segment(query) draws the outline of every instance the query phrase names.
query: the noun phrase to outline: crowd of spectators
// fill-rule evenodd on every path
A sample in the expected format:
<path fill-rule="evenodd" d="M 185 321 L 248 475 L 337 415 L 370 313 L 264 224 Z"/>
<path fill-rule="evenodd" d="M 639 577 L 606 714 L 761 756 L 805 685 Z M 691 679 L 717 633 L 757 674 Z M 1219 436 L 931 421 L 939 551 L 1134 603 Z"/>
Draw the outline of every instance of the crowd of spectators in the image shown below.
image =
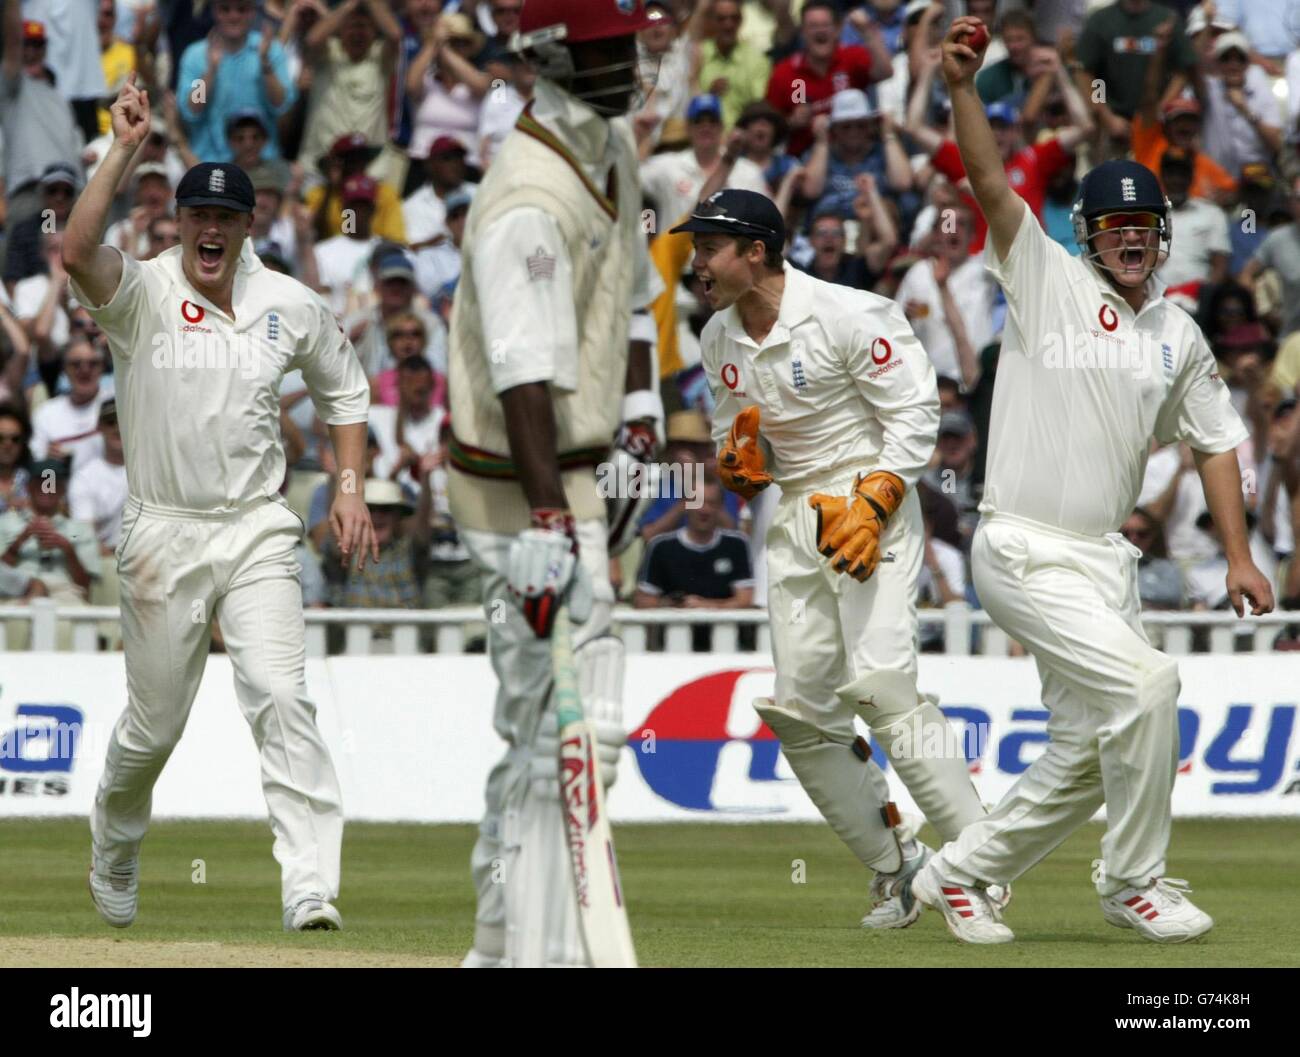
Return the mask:
<path fill-rule="evenodd" d="M 643 94 L 629 120 L 639 153 L 649 252 L 667 287 L 654 307 L 668 428 L 656 500 L 644 517 L 640 543 L 610 570 L 622 598 L 640 607 L 752 607 L 766 602 L 761 535 L 775 488 L 748 506 L 717 487 L 698 337 L 709 314 L 690 269 L 690 238 L 666 233 L 699 199 L 727 186 L 768 193 L 787 217 L 789 265 L 826 280 L 895 298 L 904 309 L 939 375 L 942 420 L 933 464 L 921 487 L 927 539 L 921 605 L 976 599 L 966 561 L 980 498 L 1005 301 L 983 265 L 984 222 L 966 184 L 939 65 L 939 42 L 952 16 L 978 14 L 995 32 L 977 83 L 1011 182 L 1052 237 L 1077 254 L 1069 213 L 1081 173 L 1106 157 L 1133 156 L 1157 172 L 1173 205 L 1173 249 L 1156 277 L 1198 319 L 1251 436 L 1238 450 L 1255 554 L 1286 608 L 1300 608 L 1300 562 L 1292 561 L 1300 506 L 1300 0 L 1018 0 L 649 0 L 666 17 L 638 41 Z M 0 600 L 112 601 L 114 552 L 126 489 L 107 342 L 70 293 L 58 250 L 69 209 L 110 143 L 108 105 L 129 73 L 151 90 L 153 132 L 118 191 L 105 241 L 144 260 L 178 245 L 173 195 L 181 174 L 196 161 L 232 161 L 248 170 L 256 192 L 253 246 L 267 266 L 292 274 L 322 294 L 353 341 L 373 388 L 368 496 L 381 541 L 382 561 L 360 574 L 341 569 L 324 522 L 338 471 L 300 376 L 286 377 L 280 409 L 290 468 L 284 493 L 305 520 L 304 597 L 308 606 L 427 607 L 476 602 L 479 581 L 448 512 L 447 326 L 460 268 L 460 243 L 476 187 L 531 96 L 536 74 L 508 49 L 524 0 L 4 0 L 0 106 Z M 1121 530 L 1143 553 L 1138 586 L 1149 609 L 1224 609 L 1223 556 L 1186 448 L 1153 451 L 1138 506 Z"/>

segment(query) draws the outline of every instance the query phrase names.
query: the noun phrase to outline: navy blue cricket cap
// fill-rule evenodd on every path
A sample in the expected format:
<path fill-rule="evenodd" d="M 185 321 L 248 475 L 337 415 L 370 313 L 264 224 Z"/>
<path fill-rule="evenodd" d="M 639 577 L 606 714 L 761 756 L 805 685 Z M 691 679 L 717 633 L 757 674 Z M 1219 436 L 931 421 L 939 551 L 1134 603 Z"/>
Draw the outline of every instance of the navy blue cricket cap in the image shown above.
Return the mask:
<path fill-rule="evenodd" d="M 672 229 L 669 233 L 719 234 L 730 235 L 761 241 L 771 250 L 782 251 L 785 243 L 785 227 L 782 214 L 772 199 L 761 193 L 738 189 L 728 189 L 716 193 L 706 200 L 699 203 L 688 220 Z"/>
<path fill-rule="evenodd" d="M 255 197 L 252 182 L 244 170 L 234 164 L 205 162 L 192 167 L 181 180 L 176 192 L 176 205 L 185 207 L 212 206 L 224 208 L 239 212 L 253 212 Z"/>
<path fill-rule="evenodd" d="M 1166 211 L 1166 199 L 1156 175 L 1149 169 L 1137 162 L 1125 159 L 1117 159 L 1100 164 L 1085 175 L 1081 183 L 1076 208 L 1081 217 L 1089 218 L 1109 212 L 1150 211 L 1164 215 Z"/>

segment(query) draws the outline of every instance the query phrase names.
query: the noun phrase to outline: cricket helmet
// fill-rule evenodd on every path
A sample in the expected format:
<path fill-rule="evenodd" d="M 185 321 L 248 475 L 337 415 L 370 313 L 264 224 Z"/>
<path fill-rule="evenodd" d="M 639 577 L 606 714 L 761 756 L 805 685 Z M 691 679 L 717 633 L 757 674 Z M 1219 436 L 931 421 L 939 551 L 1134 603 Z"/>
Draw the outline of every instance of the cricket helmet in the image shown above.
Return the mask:
<path fill-rule="evenodd" d="M 1083 179 L 1071 211 L 1071 218 L 1075 239 L 1083 257 L 1100 267 L 1097 251 L 1091 249 L 1089 240 L 1101 230 L 1158 230 L 1160 238 L 1157 265 L 1168 257 L 1172 236 L 1171 203 L 1165 195 L 1155 174 L 1145 166 L 1127 159 L 1106 161 L 1089 171 Z M 1105 220 L 1109 215 L 1121 218 L 1120 226 L 1106 225 Z M 1151 221 L 1140 223 L 1128 221 L 1150 216 Z"/>
<path fill-rule="evenodd" d="M 539 75 L 562 84 L 570 94 L 606 116 L 622 113 L 600 102 L 601 97 L 624 92 L 627 88 L 585 89 L 582 82 L 595 76 L 626 70 L 633 85 L 639 85 L 636 61 L 578 70 L 568 45 L 633 35 L 660 22 L 667 16 L 661 10 L 647 11 L 645 0 L 526 0 L 520 15 L 520 29 L 512 36 L 509 47 L 511 51 L 525 56 L 535 67 Z"/>

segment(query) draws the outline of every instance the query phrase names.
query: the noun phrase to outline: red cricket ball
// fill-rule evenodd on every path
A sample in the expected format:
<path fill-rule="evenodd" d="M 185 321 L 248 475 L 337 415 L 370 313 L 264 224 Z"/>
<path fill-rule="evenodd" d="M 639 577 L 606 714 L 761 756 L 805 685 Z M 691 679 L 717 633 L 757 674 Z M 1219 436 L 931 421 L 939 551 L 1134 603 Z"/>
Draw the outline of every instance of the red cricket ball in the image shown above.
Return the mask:
<path fill-rule="evenodd" d="M 990 34 L 982 22 L 972 28 L 968 29 L 963 43 L 978 54 L 986 48 L 990 40 Z"/>

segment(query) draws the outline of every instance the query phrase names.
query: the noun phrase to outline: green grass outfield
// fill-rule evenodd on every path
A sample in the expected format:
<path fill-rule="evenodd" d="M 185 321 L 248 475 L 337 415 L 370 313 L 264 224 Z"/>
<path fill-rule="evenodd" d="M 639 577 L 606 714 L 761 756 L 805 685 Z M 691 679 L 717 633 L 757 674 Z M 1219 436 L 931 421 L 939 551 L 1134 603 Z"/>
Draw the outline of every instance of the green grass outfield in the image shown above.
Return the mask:
<path fill-rule="evenodd" d="M 616 841 L 641 963 L 647 966 L 1289 966 L 1300 964 L 1296 865 L 1300 820 L 1182 821 L 1175 825 L 1170 873 L 1190 879 L 1198 903 L 1216 918 L 1216 929 L 1201 942 L 1162 948 L 1103 923 L 1089 879 L 1102 827 L 1089 825 L 1019 883 L 1007 918 L 1019 942 L 994 949 L 957 945 L 936 913 L 927 912 L 910 930 L 875 934 L 859 929 L 868 875 L 824 826 L 807 824 L 695 825 L 621 825 Z M 338 903 L 348 928 L 340 934 L 285 935 L 280 929 L 277 868 L 270 855 L 270 832 L 262 823 L 226 822 L 156 822 L 143 849 L 141 914 L 131 930 L 111 930 L 100 922 L 86 894 L 89 836 L 84 820 L 0 820 L 0 965 L 58 964 L 454 965 L 470 943 L 474 904 L 467 863 L 474 833 L 471 826 L 349 824 L 345 841 L 343 893 Z M 195 859 L 203 860 L 207 883 L 193 883 Z"/>

